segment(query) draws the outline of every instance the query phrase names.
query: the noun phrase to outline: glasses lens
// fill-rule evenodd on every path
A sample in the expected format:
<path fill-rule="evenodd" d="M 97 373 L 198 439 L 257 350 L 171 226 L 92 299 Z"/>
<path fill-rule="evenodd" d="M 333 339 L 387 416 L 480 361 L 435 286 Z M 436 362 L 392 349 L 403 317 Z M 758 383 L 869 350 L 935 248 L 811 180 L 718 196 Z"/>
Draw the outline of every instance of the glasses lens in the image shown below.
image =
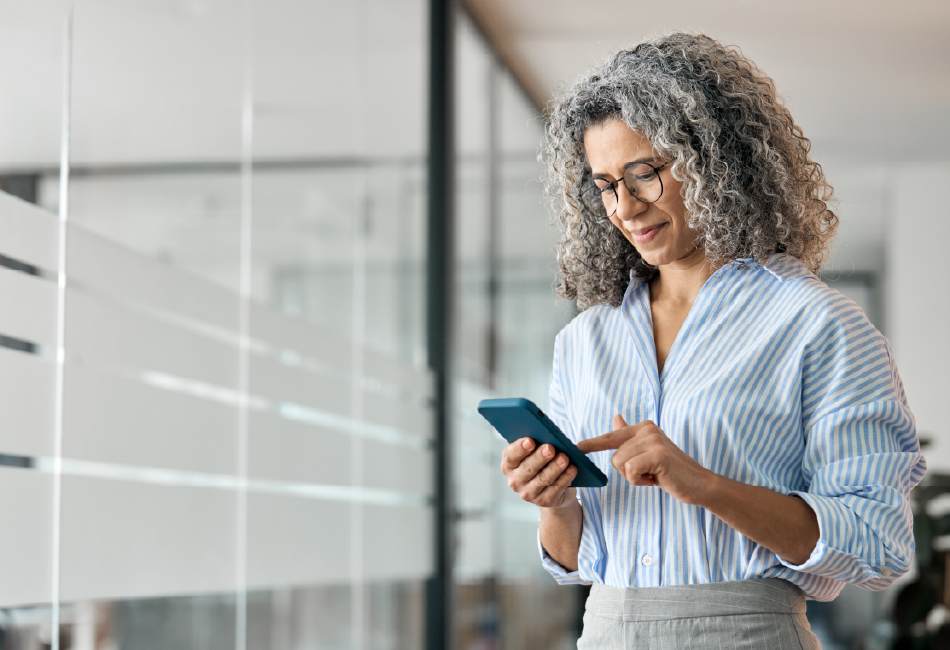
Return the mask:
<path fill-rule="evenodd" d="M 624 178 L 624 182 L 631 191 L 635 194 L 637 198 L 644 202 L 654 202 L 658 200 L 662 193 L 662 183 L 656 170 L 648 164 L 642 163 L 637 163 L 628 167 L 625 171 Z"/>
<path fill-rule="evenodd" d="M 599 186 L 593 182 L 589 182 L 585 187 L 582 193 L 583 201 L 587 210 L 595 216 L 606 218 L 616 209 L 616 196 L 612 188 L 608 184 L 603 187 Z"/>

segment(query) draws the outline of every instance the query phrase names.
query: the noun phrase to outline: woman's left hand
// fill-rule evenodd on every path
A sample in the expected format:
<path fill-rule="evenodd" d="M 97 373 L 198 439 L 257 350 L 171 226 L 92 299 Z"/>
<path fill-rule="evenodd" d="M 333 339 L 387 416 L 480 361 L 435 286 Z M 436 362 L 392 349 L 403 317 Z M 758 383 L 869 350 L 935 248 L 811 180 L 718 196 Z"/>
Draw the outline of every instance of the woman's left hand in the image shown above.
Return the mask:
<path fill-rule="evenodd" d="M 639 486 L 657 486 L 678 500 L 685 503 L 696 503 L 701 500 L 703 493 L 716 479 L 716 475 L 703 467 L 674 444 L 654 422 L 648 420 L 628 426 L 622 416 L 618 415 L 613 418 L 614 431 L 597 437 L 580 441 L 577 446 L 584 453 L 608 450 L 617 450 L 611 459 L 612 464 L 631 484 Z"/>

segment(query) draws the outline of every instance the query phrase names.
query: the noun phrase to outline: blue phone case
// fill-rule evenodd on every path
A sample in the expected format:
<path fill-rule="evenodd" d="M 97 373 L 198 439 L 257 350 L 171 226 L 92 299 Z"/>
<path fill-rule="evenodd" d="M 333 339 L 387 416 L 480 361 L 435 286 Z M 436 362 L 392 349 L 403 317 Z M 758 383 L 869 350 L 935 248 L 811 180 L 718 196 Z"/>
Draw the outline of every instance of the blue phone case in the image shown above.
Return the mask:
<path fill-rule="evenodd" d="M 483 399 L 478 406 L 478 412 L 489 421 L 496 430 L 510 443 L 525 437 L 532 438 L 539 445 L 550 444 L 557 450 L 566 454 L 570 460 L 577 468 L 577 473 L 570 487 L 604 487 L 607 483 L 608 479 L 593 462 L 588 459 L 533 402 L 523 398 Z"/>

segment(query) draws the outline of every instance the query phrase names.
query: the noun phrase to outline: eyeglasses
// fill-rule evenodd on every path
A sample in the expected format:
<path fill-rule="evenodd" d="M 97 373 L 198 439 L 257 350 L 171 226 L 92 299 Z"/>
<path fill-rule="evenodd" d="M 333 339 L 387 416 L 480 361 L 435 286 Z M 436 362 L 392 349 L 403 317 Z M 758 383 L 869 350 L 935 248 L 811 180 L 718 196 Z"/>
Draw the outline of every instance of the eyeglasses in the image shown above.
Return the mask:
<path fill-rule="evenodd" d="M 656 202 L 663 195 L 663 184 L 658 172 L 670 163 L 665 163 L 657 167 L 645 162 L 630 163 L 624 170 L 623 178 L 613 181 L 608 181 L 604 179 L 594 179 L 587 184 L 582 191 L 582 198 L 586 208 L 593 214 L 605 218 L 611 217 L 616 213 L 619 203 L 619 197 L 616 189 L 618 184 L 622 182 L 630 194 L 639 201 L 646 203 Z"/>

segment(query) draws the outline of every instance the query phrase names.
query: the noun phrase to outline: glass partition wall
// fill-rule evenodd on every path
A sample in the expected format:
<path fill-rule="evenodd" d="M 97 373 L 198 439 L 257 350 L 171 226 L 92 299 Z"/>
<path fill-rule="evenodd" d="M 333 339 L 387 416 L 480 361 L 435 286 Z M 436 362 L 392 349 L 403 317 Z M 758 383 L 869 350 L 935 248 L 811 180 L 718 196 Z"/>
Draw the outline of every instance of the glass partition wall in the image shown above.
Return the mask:
<path fill-rule="evenodd" d="M 425 581 L 433 574 L 433 378 L 425 364 L 427 4 L 424 0 L 362 0 L 357 3 L 197 0 L 124 3 L 111 0 L 18 0 L 0 5 L 0 368 L 0 486 L 9 497 L 0 551 L 8 566 L 0 586 L 0 649 L 417 649 L 425 646 Z M 510 493 L 497 470 L 501 441 L 473 410 L 485 395 L 524 395 L 545 406 L 553 337 L 573 311 L 553 295 L 553 232 L 546 227 L 536 158 L 541 120 L 465 17 L 459 14 L 457 70 L 457 223 L 452 442 L 457 517 L 455 645 L 459 648 L 567 647 L 573 643 L 578 593 L 541 573 L 536 546 L 537 513 Z"/>
<path fill-rule="evenodd" d="M 265 3 L 29 0 L 0 6 L 0 190 L 0 377 L 7 397 L 0 411 L 0 482 L 11 504 L 0 549 L 11 568 L 0 583 L 0 649 L 208 648 L 420 648 L 424 643 L 424 582 L 431 571 L 431 376 L 425 367 L 423 315 L 426 4 L 416 1 L 333 4 L 278 0 Z"/>

